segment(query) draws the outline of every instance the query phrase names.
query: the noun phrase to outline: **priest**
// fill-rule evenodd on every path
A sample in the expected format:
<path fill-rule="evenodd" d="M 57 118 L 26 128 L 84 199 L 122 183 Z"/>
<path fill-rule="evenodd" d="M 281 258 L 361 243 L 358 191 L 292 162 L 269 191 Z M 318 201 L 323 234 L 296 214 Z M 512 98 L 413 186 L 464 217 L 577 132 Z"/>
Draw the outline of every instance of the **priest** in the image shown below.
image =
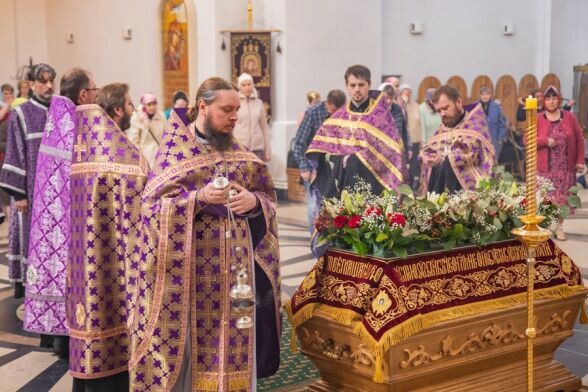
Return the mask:
<path fill-rule="evenodd" d="M 0 187 L 13 197 L 9 233 L 9 251 L 7 256 L 9 263 L 9 279 L 15 282 L 15 297 L 19 298 L 24 295 L 24 287 L 22 283 L 26 283 L 26 269 L 31 218 L 29 209 L 32 205 L 38 152 L 46 122 L 48 110 L 54 90 L 55 70 L 49 65 L 41 63 L 32 67 L 28 74 L 28 79 L 31 84 L 34 93 L 33 97 L 21 105 L 15 107 L 9 121 L 7 133 L 6 156 L 0 174 Z M 42 346 L 48 346 L 52 343 L 42 341 Z"/>
<path fill-rule="evenodd" d="M 436 90 L 432 99 L 435 109 L 440 115 L 442 124 L 420 153 L 421 167 L 420 195 L 431 191 L 439 194 L 445 192 L 454 192 L 462 189 L 469 190 L 475 189 L 478 181 L 490 175 L 495 159 L 495 154 L 484 109 L 480 103 L 464 106 L 462 97 L 457 89 L 450 85 L 443 85 Z"/>
<path fill-rule="evenodd" d="M 69 257 L 70 235 L 70 169 L 76 113 L 76 105 L 94 103 L 96 86 L 91 73 L 79 68 L 74 68 L 63 75 L 60 84 L 60 95 L 53 96 L 40 146 L 35 177 L 34 200 L 31 213 L 31 229 L 29 245 L 28 278 L 25 293 L 25 307 L 24 330 L 44 335 L 46 340 L 51 340 L 54 351 L 59 357 L 66 358 L 68 354 L 68 339 L 69 331 L 65 311 L 65 286 L 67 262 Z"/>
<path fill-rule="evenodd" d="M 129 125 L 133 108 L 128 85 L 120 83 L 106 85 L 98 92 L 95 105 L 82 105 L 77 107 L 71 170 L 71 242 L 66 284 L 66 308 L 70 334 L 69 368 L 73 378 L 73 392 L 112 391 L 128 391 L 129 338 L 127 331 L 128 315 L 136 289 L 137 270 L 139 255 L 133 244 L 136 238 L 140 221 L 140 197 L 147 179 L 148 163 L 123 132 Z"/>
<path fill-rule="evenodd" d="M 306 154 L 314 168 L 314 177 L 311 187 L 321 195 L 318 199 L 319 205 L 323 197 L 338 197 L 344 188 L 351 187 L 361 178 L 371 185 L 372 193 L 379 194 L 385 189 L 389 190 L 394 189 L 405 180 L 404 147 L 386 101 L 384 94 L 378 91 L 370 91 L 371 81 L 371 71 L 363 65 L 355 65 L 348 68 L 345 74 L 346 87 L 351 99 L 349 103 L 335 112 L 319 129 L 308 148 Z"/>
<path fill-rule="evenodd" d="M 204 81 L 197 91 L 196 106 L 195 136 L 190 133 L 179 110 L 172 111 L 150 179 L 143 194 L 143 230 L 137 303 L 132 314 L 132 357 L 130 363 L 131 391 L 256 391 L 256 379 L 274 374 L 279 366 L 279 341 L 281 333 L 279 270 L 275 189 L 266 164 L 232 137 L 232 131 L 236 123 L 240 103 L 236 87 L 224 79 L 214 77 Z M 253 324 L 244 322 L 248 312 Z M 249 292 L 255 299 L 240 297 Z"/>

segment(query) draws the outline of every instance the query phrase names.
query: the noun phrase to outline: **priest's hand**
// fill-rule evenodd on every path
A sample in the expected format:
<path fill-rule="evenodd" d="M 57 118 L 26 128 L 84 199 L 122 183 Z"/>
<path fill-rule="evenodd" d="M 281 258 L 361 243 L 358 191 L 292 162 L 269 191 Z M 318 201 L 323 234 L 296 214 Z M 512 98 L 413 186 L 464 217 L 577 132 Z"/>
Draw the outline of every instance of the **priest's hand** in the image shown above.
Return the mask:
<path fill-rule="evenodd" d="M 229 196 L 229 201 L 226 205 L 232 212 L 240 215 L 244 215 L 248 213 L 256 207 L 258 202 L 257 197 L 251 192 L 246 189 L 240 185 L 235 183 L 231 183 L 231 188 L 237 191 L 238 193 L 232 196 Z"/>
<path fill-rule="evenodd" d="M 28 200 L 26 199 L 22 199 L 24 200 L 15 201 L 15 206 L 18 212 L 28 213 Z"/>
<path fill-rule="evenodd" d="M 216 188 L 213 181 L 212 181 L 199 191 L 198 196 L 198 200 L 202 201 L 208 204 L 213 204 L 224 205 L 227 200 L 227 196 L 230 186 L 224 187 L 226 188 L 220 189 Z"/>
<path fill-rule="evenodd" d="M 310 182 L 312 174 L 311 171 L 301 171 L 300 174 L 300 176 L 304 181 L 309 182 Z"/>
<path fill-rule="evenodd" d="M 431 156 L 427 157 L 423 156 L 423 160 L 431 166 L 434 167 L 439 166 L 443 161 L 444 157 L 440 154 L 431 154 Z"/>

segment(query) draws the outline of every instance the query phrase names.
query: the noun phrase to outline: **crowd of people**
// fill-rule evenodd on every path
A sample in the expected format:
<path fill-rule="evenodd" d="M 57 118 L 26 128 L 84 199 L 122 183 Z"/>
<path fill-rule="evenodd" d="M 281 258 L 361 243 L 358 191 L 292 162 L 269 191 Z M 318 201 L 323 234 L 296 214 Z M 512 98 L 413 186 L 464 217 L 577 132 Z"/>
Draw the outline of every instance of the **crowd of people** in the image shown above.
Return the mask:
<path fill-rule="evenodd" d="M 279 365 L 281 327 L 280 278 L 275 189 L 265 161 L 271 158 L 268 128 L 262 103 L 255 95 L 250 75 L 241 76 L 238 88 L 222 78 L 209 78 L 200 85 L 193 108 L 189 111 L 186 93 L 175 93 L 168 120 L 158 108 L 158 99 L 152 94 L 144 94 L 136 111 L 126 83 L 111 83 L 98 88 L 91 73 L 78 67 L 63 73 L 56 95 L 57 72 L 48 64 L 36 64 L 27 75 L 33 94 L 24 102 L 14 106 L 7 87 L 2 114 L 6 137 L 6 154 L 0 174 L 0 188 L 10 196 L 9 269 L 17 297 L 24 296 L 24 330 L 41 335 L 40 345 L 53 349 L 58 356 L 68 359 L 74 391 L 215 390 L 255 389 L 256 378 L 275 374 Z M 242 322 L 243 311 L 255 320 L 252 326 Z M 235 137 L 239 125 L 243 143 Z"/>
<path fill-rule="evenodd" d="M 56 95 L 57 72 L 48 64 L 33 65 L 15 98 L 12 86 L 2 85 L 3 104 L 0 110 L 0 145 L 3 161 L 0 179 L 3 206 L 9 214 L 9 276 L 15 285 L 15 297 L 25 297 L 24 330 L 41 335 L 40 344 L 68 360 L 75 391 L 218 390 L 254 389 L 257 378 L 274 374 L 279 366 L 281 323 L 279 248 L 277 243 L 276 194 L 267 164 L 272 156 L 270 128 L 263 102 L 258 98 L 251 74 L 240 74 L 236 85 L 215 76 L 202 82 L 191 108 L 186 92 L 173 93 L 172 106 L 164 114 L 154 93 L 143 94 L 135 110 L 127 83 L 112 83 L 98 87 L 91 72 L 77 67 L 62 74 Z M 319 93 L 311 91 L 292 148 L 308 198 L 309 230 L 323 198 L 340 196 L 342 191 L 362 180 L 376 193 L 408 184 L 420 193 L 470 190 L 496 166 L 507 137 L 507 125 L 500 105 L 485 87 L 480 90 L 480 101 L 467 105 L 457 89 L 449 84 L 427 91 L 423 103 L 415 102 L 410 85 L 392 77 L 374 91 L 369 68 L 353 64 L 342 77 L 344 90 L 335 88 L 322 101 Z M 578 172 L 585 171 L 583 134 L 574 115 L 563 108 L 560 93 L 552 86 L 542 93 L 538 119 L 539 173 L 554 182 L 553 201 L 563 204 Z M 558 239 L 565 239 L 560 222 L 555 232 Z M 252 327 L 242 319 L 244 313 L 255 320 Z"/>
<path fill-rule="evenodd" d="M 351 100 L 344 108 L 327 110 L 334 103 L 330 93 L 325 102 L 312 103 L 306 110 L 293 142 L 293 152 L 307 196 L 309 231 L 314 232 L 313 225 L 322 197 L 339 196 L 343 188 L 354 184 L 353 178 L 361 178 L 371 184 L 373 192 L 394 188 L 399 183 L 409 184 L 418 194 L 452 192 L 462 189 L 475 189 L 478 180 L 491 174 L 493 167 L 513 160 L 517 149 L 522 150 L 517 141 L 523 142 L 523 135 L 513 132 L 514 124 L 508 124 L 499 101 L 493 99 L 491 89 L 482 86 L 478 100 L 468 105 L 455 86 L 445 85 L 427 90 L 423 102 L 419 104 L 413 99 L 411 85 L 401 83 L 399 77 L 390 77 L 378 87 L 381 95 L 371 91 L 371 74 L 365 66 L 351 66 L 345 75 L 345 85 Z M 570 113 L 573 100 L 564 105 L 555 87 L 551 86 L 545 91 L 532 91 L 539 103 L 538 138 L 539 174 L 552 182 L 555 188 L 550 196 L 559 206 L 566 203 L 570 187 L 576 184 L 576 176 L 586 171 L 583 133 L 574 115 Z M 555 236 L 560 240 L 566 240 L 561 218 L 555 228 Z M 386 114 L 374 124 L 372 112 L 380 105 Z M 525 121 L 526 113 L 521 99 L 517 113 L 517 121 Z M 338 107 L 344 107 L 344 101 L 338 101 Z M 382 150 L 383 145 L 389 146 L 391 150 Z"/>

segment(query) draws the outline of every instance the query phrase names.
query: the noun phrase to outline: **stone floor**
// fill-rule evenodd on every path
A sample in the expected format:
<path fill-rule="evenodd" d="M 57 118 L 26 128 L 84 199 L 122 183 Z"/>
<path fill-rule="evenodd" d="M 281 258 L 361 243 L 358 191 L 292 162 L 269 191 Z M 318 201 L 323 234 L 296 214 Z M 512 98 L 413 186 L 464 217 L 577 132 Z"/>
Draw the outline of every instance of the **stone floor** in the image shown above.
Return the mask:
<path fill-rule="evenodd" d="M 71 378 L 67 372 L 67 364 L 47 351 L 38 347 L 38 337 L 22 331 L 20 318 L 22 300 L 13 299 L 11 285 L 7 279 L 8 269 L 6 257 L 7 245 L 5 238 L 6 232 L 6 224 L 2 224 L 0 230 L 0 392 L 42 392 L 46 391 L 57 392 L 71 391 Z M 296 203 L 281 203 L 278 209 L 281 255 L 283 300 L 288 299 L 314 264 L 314 260 L 309 250 L 309 235 L 307 230 L 305 205 Z M 578 211 L 575 216 L 564 223 L 564 230 L 568 236 L 568 241 L 559 244 L 567 252 L 580 267 L 587 286 L 588 283 L 588 191 L 581 194 L 586 207 Z M 576 375 L 583 378 L 584 385 L 588 385 L 588 326 L 577 323 L 574 330 L 574 335 L 563 344 L 556 353 L 556 358 L 562 362 Z"/>

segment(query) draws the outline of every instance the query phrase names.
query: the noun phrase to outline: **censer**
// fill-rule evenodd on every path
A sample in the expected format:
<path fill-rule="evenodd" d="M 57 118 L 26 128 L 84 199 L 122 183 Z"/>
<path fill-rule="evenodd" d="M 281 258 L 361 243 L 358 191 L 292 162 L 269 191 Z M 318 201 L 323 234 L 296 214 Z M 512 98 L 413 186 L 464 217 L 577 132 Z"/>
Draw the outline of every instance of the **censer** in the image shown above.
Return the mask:
<path fill-rule="evenodd" d="M 252 287 L 248 284 L 249 277 L 246 266 L 241 263 L 236 263 L 236 257 L 242 250 L 240 246 L 233 247 L 232 238 L 232 228 L 236 229 L 236 222 L 233 212 L 227 207 L 228 229 L 225 234 L 225 238 L 229 240 L 230 244 L 232 263 L 231 270 L 235 275 L 236 284 L 232 286 L 229 294 L 231 311 L 239 317 L 236 323 L 237 329 L 247 329 L 253 327 L 253 315 L 255 307 L 255 296 Z M 230 183 L 227 178 L 219 174 L 214 178 L 214 187 L 217 189 L 225 189 Z M 229 198 L 236 195 L 238 191 L 234 189 L 230 189 L 228 193 Z"/>

